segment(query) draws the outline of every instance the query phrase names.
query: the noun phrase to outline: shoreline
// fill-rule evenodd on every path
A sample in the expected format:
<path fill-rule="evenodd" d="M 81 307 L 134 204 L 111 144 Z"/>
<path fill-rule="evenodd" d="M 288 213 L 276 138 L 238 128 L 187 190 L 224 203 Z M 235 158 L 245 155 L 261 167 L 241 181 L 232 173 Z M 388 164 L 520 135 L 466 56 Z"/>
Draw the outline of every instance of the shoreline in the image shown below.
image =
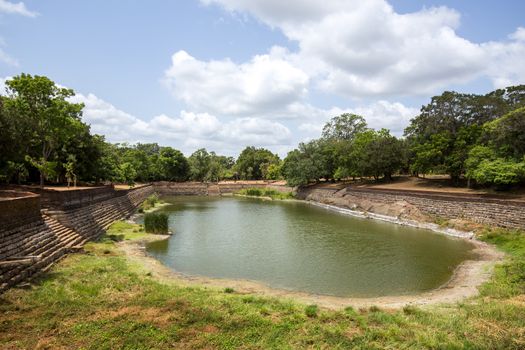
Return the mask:
<path fill-rule="evenodd" d="M 465 239 L 474 245 L 473 251 L 478 259 L 464 261 L 456 268 L 448 282 L 438 288 L 418 294 L 374 297 L 342 297 L 316 294 L 270 287 L 262 282 L 238 279 L 217 278 L 193 275 L 189 275 L 173 270 L 147 254 L 145 246 L 149 242 L 168 239 L 170 235 L 152 235 L 140 240 L 119 242 L 118 246 L 128 259 L 138 264 L 163 282 L 176 283 L 186 287 L 192 287 L 233 288 L 237 294 L 249 294 L 266 297 L 274 297 L 288 299 L 307 304 L 315 304 L 326 309 L 339 310 L 349 306 L 357 308 L 365 308 L 373 306 L 394 309 L 401 308 L 407 305 L 424 306 L 457 302 L 478 295 L 478 287 L 490 279 L 495 264 L 503 259 L 504 254 L 491 245 L 477 240 L 472 232 L 464 232 L 450 229 L 446 230 L 439 229 L 438 225 L 401 220 L 391 217 L 375 214 L 359 212 L 330 205 L 309 201 L 302 201 L 331 210 L 337 211 L 344 214 L 422 228 L 424 228 L 459 239 Z"/>
<path fill-rule="evenodd" d="M 302 201 L 314 206 L 337 212 L 342 214 L 360 218 L 376 220 L 387 222 L 400 225 L 430 230 L 436 233 L 442 234 L 451 237 L 469 240 L 475 240 L 475 236 L 474 232 L 461 231 L 451 228 L 443 228 L 437 224 L 426 222 L 421 222 L 414 220 L 399 219 L 398 217 L 383 215 L 370 212 L 360 211 L 339 207 L 335 205 L 327 204 L 322 203 L 310 200 L 304 200 Z"/>

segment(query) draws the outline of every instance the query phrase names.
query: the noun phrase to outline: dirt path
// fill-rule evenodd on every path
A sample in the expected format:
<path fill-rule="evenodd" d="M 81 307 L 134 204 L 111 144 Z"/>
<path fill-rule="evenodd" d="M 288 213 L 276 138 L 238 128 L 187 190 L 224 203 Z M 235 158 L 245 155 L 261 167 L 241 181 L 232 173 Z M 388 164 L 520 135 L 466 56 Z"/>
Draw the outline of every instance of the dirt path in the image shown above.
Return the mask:
<path fill-rule="evenodd" d="M 478 287 L 490 278 L 494 265 L 503 258 L 503 254 L 490 245 L 476 240 L 470 240 L 476 246 L 474 251 L 479 258 L 475 260 L 466 261 L 457 268 L 449 282 L 440 288 L 427 292 L 415 295 L 391 296 L 368 298 L 348 298 L 313 294 L 273 288 L 261 283 L 247 280 L 221 279 L 187 275 L 171 270 L 159 261 L 147 255 L 145 249 L 146 243 L 150 241 L 166 239 L 170 236 L 151 235 L 146 239 L 135 241 L 125 241 L 118 243 L 119 248 L 124 252 L 129 261 L 136 263 L 159 280 L 165 283 L 173 283 L 183 286 L 200 286 L 220 289 L 233 288 L 236 293 L 285 298 L 308 304 L 315 304 L 324 308 L 338 310 L 350 306 L 357 308 L 376 306 L 384 308 L 400 308 L 406 305 L 424 306 L 445 303 L 453 303 L 478 294 Z"/>

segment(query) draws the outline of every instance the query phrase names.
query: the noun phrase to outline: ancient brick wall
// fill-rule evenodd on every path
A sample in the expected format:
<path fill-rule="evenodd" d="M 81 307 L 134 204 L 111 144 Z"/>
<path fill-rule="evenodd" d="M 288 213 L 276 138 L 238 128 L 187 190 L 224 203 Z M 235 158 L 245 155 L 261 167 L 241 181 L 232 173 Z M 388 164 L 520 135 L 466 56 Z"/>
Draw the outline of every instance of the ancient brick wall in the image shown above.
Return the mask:
<path fill-rule="evenodd" d="M 70 251 L 77 249 L 90 240 L 100 235 L 112 222 L 130 216 L 140 204 L 150 195 L 154 193 L 153 185 L 144 185 L 130 190 L 114 191 L 110 197 L 105 192 L 85 190 L 85 194 L 77 193 L 70 196 L 60 196 L 67 202 L 58 204 L 54 207 L 40 208 L 40 196 L 28 192 L 23 196 L 4 191 L 0 191 L 3 196 L 0 202 L 0 255 L 0 292 L 38 273 Z"/>
<path fill-rule="evenodd" d="M 40 196 L 34 193 L 6 190 L 4 191 L 0 191 L 0 232 L 4 230 L 8 230 L 14 227 L 31 223 L 32 222 L 41 220 L 40 215 Z"/>
<path fill-rule="evenodd" d="M 381 190 L 354 188 L 349 187 L 341 190 L 337 189 L 330 189 L 313 187 L 299 190 L 299 198 L 326 203 L 331 202 L 334 198 L 338 198 L 337 203 L 351 209 L 358 202 L 368 201 L 372 203 L 391 205 L 402 203 L 407 203 L 415 207 L 430 218 L 437 217 L 448 219 L 462 219 L 483 224 L 511 228 L 525 228 L 525 202 L 516 201 L 509 198 L 499 198 L 495 197 L 460 194 L 447 194 L 417 191 L 387 190 Z"/>
<path fill-rule="evenodd" d="M 207 189 L 208 187 L 206 183 L 196 182 L 171 182 L 164 181 L 160 182 L 155 182 L 154 185 L 155 191 L 160 195 L 174 195 L 172 196 L 181 195 L 207 195 Z"/>
<path fill-rule="evenodd" d="M 292 188 L 281 185 L 276 185 L 271 182 L 265 181 L 240 181 L 236 182 L 232 181 L 223 181 L 225 182 L 213 183 L 189 182 L 154 182 L 155 191 L 161 195 L 199 195 L 204 196 L 209 195 L 209 191 L 211 187 L 219 186 L 220 194 L 231 194 L 247 188 L 267 188 L 274 189 L 281 192 L 288 192 L 292 191 Z"/>

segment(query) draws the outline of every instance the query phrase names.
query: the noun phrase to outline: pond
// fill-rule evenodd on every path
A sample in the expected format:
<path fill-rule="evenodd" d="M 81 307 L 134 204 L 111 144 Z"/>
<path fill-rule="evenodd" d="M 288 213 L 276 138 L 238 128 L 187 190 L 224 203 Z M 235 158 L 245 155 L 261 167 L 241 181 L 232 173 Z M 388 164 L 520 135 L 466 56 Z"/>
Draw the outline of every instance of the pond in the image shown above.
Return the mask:
<path fill-rule="evenodd" d="M 348 297 L 370 297 L 413 294 L 434 289 L 446 283 L 451 277 L 456 267 L 465 260 L 473 258 L 472 245 L 467 241 L 448 237 L 428 230 L 349 216 L 301 202 L 266 201 L 239 197 L 172 197 L 163 199 L 170 204 L 160 209 L 169 214 L 169 225 L 174 234 L 167 240 L 150 243 L 146 248 L 148 253 L 176 271 L 186 274 L 229 279 L 246 279 L 261 282 L 271 287 L 318 294 Z"/>

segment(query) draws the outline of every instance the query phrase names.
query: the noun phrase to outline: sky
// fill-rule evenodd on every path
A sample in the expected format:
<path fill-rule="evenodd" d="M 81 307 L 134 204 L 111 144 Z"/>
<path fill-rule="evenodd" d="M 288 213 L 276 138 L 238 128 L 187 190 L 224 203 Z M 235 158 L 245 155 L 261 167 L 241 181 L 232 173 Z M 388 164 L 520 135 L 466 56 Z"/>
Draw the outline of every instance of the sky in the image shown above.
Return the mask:
<path fill-rule="evenodd" d="M 447 90 L 482 94 L 504 86 L 525 84 L 525 2 L 521 0 L 492 1 L 398 0 L 186 0 L 74 1 L 0 0 L 0 83 L 21 73 L 47 76 L 58 84 L 74 89 L 76 95 L 71 101 L 85 103 L 83 119 L 94 133 L 103 134 L 111 142 L 154 142 L 179 149 L 187 155 L 201 147 L 234 157 L 246 146 L 265 147 L 283 156 L 300 142 L 318 138 L 325 122 L 342 113 L 355 113 L 364 116 L 371 128 L 389 128 L 394 135 L 402 136 L 404 128 L 430 98 Z"/>

